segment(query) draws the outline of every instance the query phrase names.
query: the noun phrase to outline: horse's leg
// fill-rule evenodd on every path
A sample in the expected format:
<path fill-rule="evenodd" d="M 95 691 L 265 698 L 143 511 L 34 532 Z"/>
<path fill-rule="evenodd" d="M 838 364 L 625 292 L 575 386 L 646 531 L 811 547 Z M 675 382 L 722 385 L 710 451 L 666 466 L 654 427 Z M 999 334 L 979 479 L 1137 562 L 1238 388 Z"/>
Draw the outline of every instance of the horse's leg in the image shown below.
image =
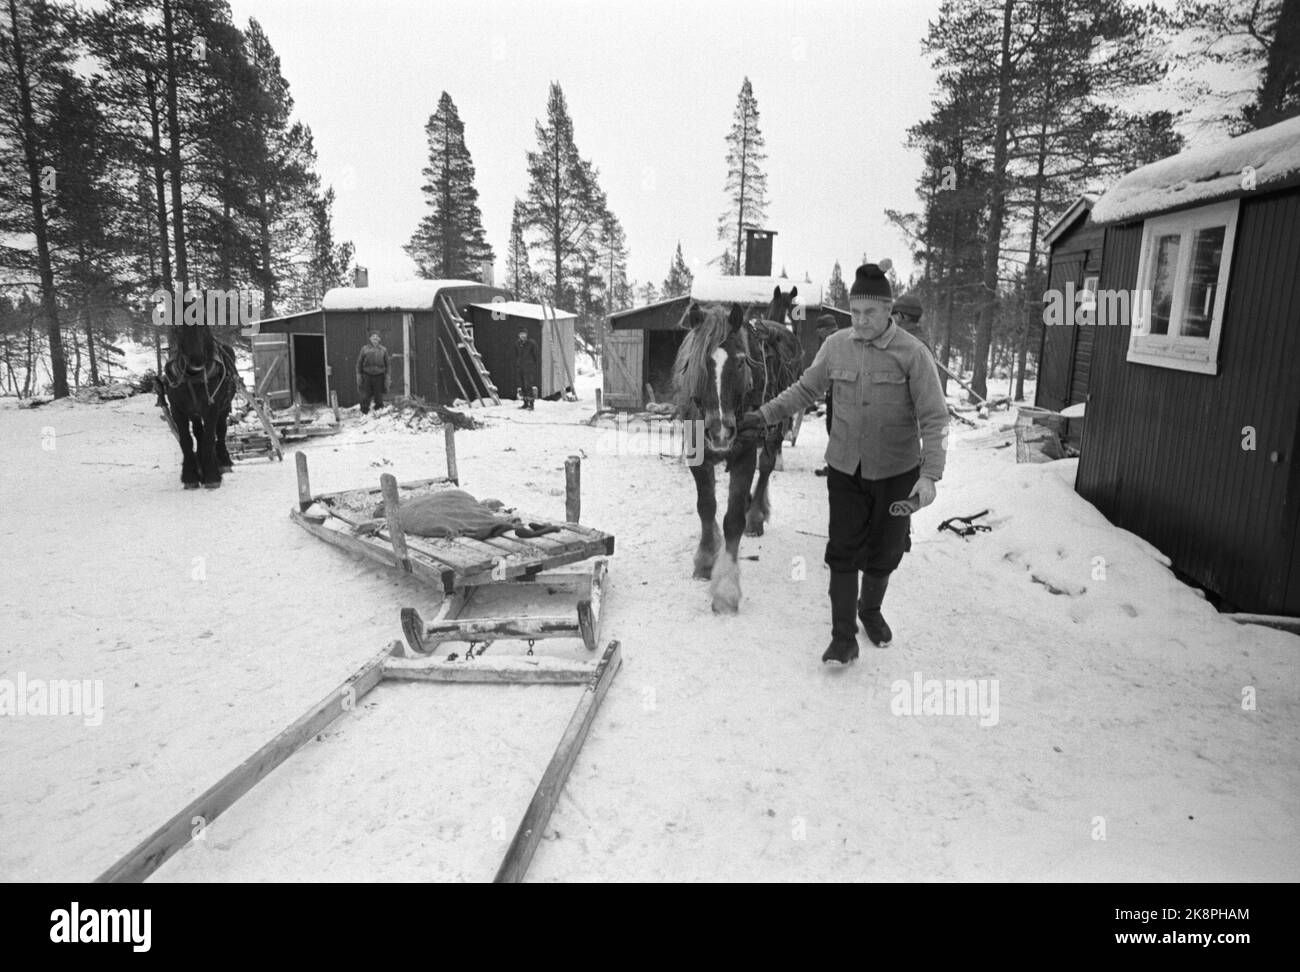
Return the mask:
<path fill-rule="evenodd" d="M 743 533 L 757 456 L 756 444 L 750 443 L 731 461 L 727 508 L 723 521 L 724 547 L 721 557 L 714 567 L 711 586 L 712 608 L 715 613 L 736 614 L 741 596 L 738 561 L 740 540 Z"/>
<path fill-rule="evenodd" d="M 779 453 L 782 439 L 770 437 L 764 439 L 758 461 L 758 478 L 746 518 L 745 536 L 761 536 L 764 532 L 764 525 L 770 516 L 769 481 Z"/>
<path fill-rule="evenodd" d="M 195 489 L 199 487 L 200 481 L 198 462 L 193 443 L 191 432 L 191 421 L 189 417 L 172 408 L 171 413 L 175 424 L 182 452 L 182 481 L 185 489 Z"/>
<path fill-rule="evenodd" d="M 228 422 L 231 414 L 229 406 L 221 411 L 217 424 L 216 437 L 217 463 L 222 473 L 229 473 L 233 471 L 233 461 L 228 451 L 226 440 Z"/>
<path fill-rule="evenodd" d="M 222 473 L 217 461 L 216 430 L 220 420 L 213 411 L 209 410 L 202 419 L 195 421 L 199 431 L 199 463 L 203 486 L 208 489 L 215 489 L 221 487 Z"/>
<path fill-rule="evenodd" d="M 701 538 L 695 555 L 693 578 L 709 580 L 720 544 L 720 530 L 716 519 L 715 466 L 707 461 L 702 461 L 690 467 L 697 491 L 697 510 L 701 525 Z"/>

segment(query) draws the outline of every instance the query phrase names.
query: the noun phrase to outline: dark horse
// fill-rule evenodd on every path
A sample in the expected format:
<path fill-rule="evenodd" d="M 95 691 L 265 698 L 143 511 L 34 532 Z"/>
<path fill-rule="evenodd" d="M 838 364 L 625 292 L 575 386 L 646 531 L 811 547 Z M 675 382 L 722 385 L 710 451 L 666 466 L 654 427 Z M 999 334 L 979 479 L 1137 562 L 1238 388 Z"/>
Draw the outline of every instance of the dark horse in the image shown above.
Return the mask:
<path fill-rule="evenodd" d="M 790 421 L 766 428 L 762 441 L 736 435 L 739 416 L 764 404 L 797 380 L 802 370 L 802 348 L 796 336 L 780 322 L 765 319 L 745 321 L 741 306 L 733 304 L 729 314 L 718 304 L 704 310 L 693 304 L 688 313 L 691 329 L 680 348 L 674 364 L 674 396 L 680 418 L 687 423 L 700 460 L 690 467 L 696 484 L 701 536 L 694 560 L 694 577 L 711 580 L 712 609 L 718 613 L 737 613 L 740 597 L 738 552 L 741 534 L 761 535 L 770 511 L 768 484 Z M 727 506 L 720 534 L 716 520 L 715 465 L 722 461 L 730 475 Z M 783 317 L 797 291 L 784 298 L 778 287 L 771 312 Z M 751 496 L 756 465 L 760 476 Z"/>
<path fill-rule="evenodd" d="M 239 381 L 233 348 L 216 339 L 206 325 L 187 325 L 173 328 L 172 352 L 157 382 L 159 404 L 167 410 L 181 447 L 183 457 L 181 478 L 185 489 L 205 488 L 213 489 L 221 487 L 223 472 L 230 472 L 234 467 L 226 445 L 226 426 Z"/>

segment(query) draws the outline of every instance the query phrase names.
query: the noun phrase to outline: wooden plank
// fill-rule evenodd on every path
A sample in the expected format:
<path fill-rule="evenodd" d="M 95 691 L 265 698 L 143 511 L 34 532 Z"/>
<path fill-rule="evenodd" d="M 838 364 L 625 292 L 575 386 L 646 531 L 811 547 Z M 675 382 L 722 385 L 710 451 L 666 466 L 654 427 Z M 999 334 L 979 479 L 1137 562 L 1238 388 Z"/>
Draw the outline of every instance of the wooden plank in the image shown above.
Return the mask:
<path fill-rule="evenodd" d="M 580 749 L 621 662 L 620 643 L 616 640 L 610 642 L 590 679 L 496 874 L 495 883 L 516 883 L 522 881 Z"/>
<path fill-rule="evenodd" d="M 576 523 L 580 520 L 581 497 L 581 460 L 579 456 L 573 455 L 567 457 L 565 461 L 566 503 L 566 522 Z"/>
<path fill-rule="evenodd" d="M 458 473 L 455 440 L 455 425 L 448 421 L 444 426 L 444 436 L 447 471 L 447 478 L 450 482 L 458 484 Z"/>
<path fill-rule="evenodd" d="M 602 558 L 594 562 L 590 578 L 590 591 L 588 597 L 579 601 L 577 607 L 579 626 L 582 639 L 589 651 L 594 651 L 598 646 L 601 628 L 601 609 L 607 572 L 607 561 Z"/>
<path fill-rule="evenodd" d="M 302 745 L 320 732 L 342 713 L 351 710 L 383 677 L 383 666 L 393 647 L 387 646 L 312 708 L 185 807 L 96 879 L 97 883 L 141 882 L 190 841 L 198 820 L 205 828 L 254 785 L 270 773 Z"/>
<path fill-rule="evenodd" d="M 581 637 L 577 619 L 573 614 L 562 615 L 467 618 L 447 619 L 426 624 L 423 639 L 425 646 L 448 640 L 481 641 L 505 638 L 542 640 L 543 639 Z"/>
<path fill-rule="evenodd" d="M 392 474 L 385 473 L 381 475 L 381 489 L 385 505 L 385 517 L 388 529 L 389 539 L 398 562 L 406 573 L 412 573 L 412 568 L 404 528 L 399 518 L 400 502 L 396 480 Z"/>
<path fill-rule="evenodd" d="M 592 552 L 588 550 L 578 550 L 570 552 L 548 556 L 545 562 L 547 568 L 551 568 L 586 561 L 592 556 Z M 493 577 L 489 571 L 463 577 L 458 579 L 456 583 L 477 586 L 486 586 L 503 582 L 499 577 Z"/>
<path fill-rule="evenodd" d="M 448 662 L 442 659 L 402 659 L 392 658 L 385 662 L 383 678 L 395 680 L 473 683 L 558 684 L 585 684 L 592 678 L 596 665 L 592 662 L 574 662 L 563 665 L 531 666 L 524 664 L 525 659 L 510 659 L 511 664 L 488 664 L 486 659 Z M 498 658 L 496 662 L 506 661 Z"/>
<path fill-rule="evenodd" d="M 308 462 L 306 454 L 300 451 L 296 455 L 296 464 L 299 510 L 304 512 L 311 506 L 313 502 L 308 473 Z"/>
<path fill-rule="evenodd" d="M 402 569 L 385 537 L 357 536 L 347 529 L 332 528 L 328 521 L 321 523 L 292 508 L 289 517 L 309 532 L 330 544 L 353 554 L 364 556 L 386 567 Z M 465 574 L 454 566 L 429 559 L 417 549 L 408 548 L 412 573 L 421 580 L 449 591 L 465 580 Z M 334 513 L 330 519 L 345 523 L 346 519 Z"/>

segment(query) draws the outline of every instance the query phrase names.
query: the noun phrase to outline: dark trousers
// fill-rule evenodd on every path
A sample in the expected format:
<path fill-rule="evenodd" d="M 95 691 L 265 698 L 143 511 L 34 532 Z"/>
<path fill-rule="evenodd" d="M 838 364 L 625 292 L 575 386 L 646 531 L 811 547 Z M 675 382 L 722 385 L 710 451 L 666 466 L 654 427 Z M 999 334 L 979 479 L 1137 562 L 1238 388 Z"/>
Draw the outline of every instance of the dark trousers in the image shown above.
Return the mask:
<path fill-rule="evenodd" d="M 886 573 L 897 569 L 904 553 L 910 549 L 910 516 L 892 516 L 888 509 L 891 503 L 907 498 L 919 476 L 919 466 L 896 476 L 877 480 L 868 480 L 861 477 L 860 465 L 852 476 L 828 466 L 827 477 L 829 504 L 828 540 L 824 560 L 832 571 L 862 571 Z"/>
<path fill-rule="evenodd" d="M 377 375 L 362 374 L 360 388 L 361 393 L 360 410 L 362 414 L 367 414 L 371 407 L 370 403 L 372 399 L 375 408 L 381 408 L 383 404 L 383 395 L 386 385 L 386 375 L 381 374 Z"/>
<path fill-rule="evenodd" d="M 536 370 L 530 367 L 525 366 L 517 369 L 518 378 L 521 398 L 526 402 L 531 402 L 534 398 L 534 388 L 537 384 L 537 379 Z"/>

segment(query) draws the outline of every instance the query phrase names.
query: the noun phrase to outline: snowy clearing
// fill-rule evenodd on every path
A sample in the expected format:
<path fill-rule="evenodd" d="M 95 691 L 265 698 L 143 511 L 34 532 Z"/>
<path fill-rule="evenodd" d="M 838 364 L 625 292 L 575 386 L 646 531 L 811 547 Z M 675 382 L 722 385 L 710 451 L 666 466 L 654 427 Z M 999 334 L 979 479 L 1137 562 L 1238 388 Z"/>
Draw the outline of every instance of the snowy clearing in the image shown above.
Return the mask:
<path fill-rule="evenodd" d="M 582 521 L 615 534 L 604 637 L 622 640 L 625 662 L 597 717 L 528 875 L 533 880 L 1300 880 L 1300 640 L 1278 630 L 1233 624 L 1171 575 L 1147 544 L 1109 524 L 1071 489 L 1075 462 L 1016 466 L 1005 412 L 975 430 L 957 428 L 937 503 L 914 517 L 914 548 L 895 577 L 885 607 L 896 641 L 843 671 L 819 665 L 829 626 L 822 552 L 827 513 L 820 467 L 825 427 L 811 418 L 773 481 L 774 518 L 765 537 L 742 542 L 742 614 L 717 618 L 690 567 L 698 530 L 691 477 L 669 457 L 612 452 L 609 428 L 585 425 L 593 409 L 589 378 L 581 402 L 473 410 L 489 427 L 456 436 L 463 488 L 543 514 L 563 515 L 564 456 L 583 453 Z M 243 461 L 218 492 L 181 490 L 178 452 L 148 395 L 94 406 L 62 401 L 31 411 L 0 403 L 5 547 L 0 678 L 103 680 L 103 723 L 76 716 L 0 716 L 0 879 L 81 881 L 95 876 L 394 639 L 402 605 L 433 611 L 439 597 L 416 582 L 322 544 L 287 518 L 296 495 L 293 462 Z M 581 690 L 575 687 L 385 684 L 261 783 L 156 874 L 159 880 L 490 880 Z M 341 435 L 307 443 L 314 491 L 442 474 L 442 437 L 361 425 L 352 416 Z M 996 716 L 895 714 L 902 688 L 919 678 L 996 684 Z M 967 540 L 934 529 L 942 519 L 990 508 L 990 531 Z M 586 657 L 579 643 L 551 642 L 550 649 Z"/>

